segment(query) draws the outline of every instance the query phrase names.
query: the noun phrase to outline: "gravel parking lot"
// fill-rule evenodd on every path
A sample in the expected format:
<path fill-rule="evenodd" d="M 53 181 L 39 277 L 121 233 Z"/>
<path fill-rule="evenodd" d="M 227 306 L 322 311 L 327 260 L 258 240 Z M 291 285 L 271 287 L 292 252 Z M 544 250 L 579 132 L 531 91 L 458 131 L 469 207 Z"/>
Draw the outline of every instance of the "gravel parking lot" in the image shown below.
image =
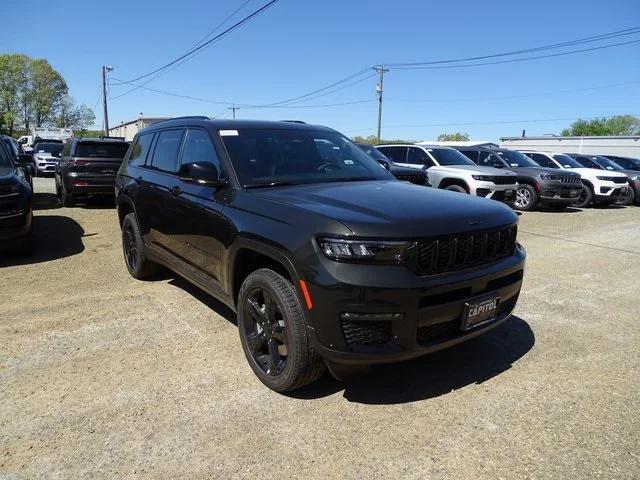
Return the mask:
<path fill-rule="evenodd" d="M 523 293 L 514 318 L 501 327 L 464 345 L 404 364 L 380 367 L 370 376 L 345 385 L 325 376 L 320 382 L 290 396 L 277 395 L 258 382 L 243 356 L 233 314 L 213 299 L 178 277 L 143 283 L 130 278 L 123 263 L 116 214 L 109 202 L 70 209 L 57 208 L 52 179 L 36 178 L 36 254 L 28 259 L 0 257 L 0 478 L 333 478 L 640 478 L 640 325 L 640 208 L 615 208 L 526 213 L 521 216 L 520 239 L 529 253 Z"/>

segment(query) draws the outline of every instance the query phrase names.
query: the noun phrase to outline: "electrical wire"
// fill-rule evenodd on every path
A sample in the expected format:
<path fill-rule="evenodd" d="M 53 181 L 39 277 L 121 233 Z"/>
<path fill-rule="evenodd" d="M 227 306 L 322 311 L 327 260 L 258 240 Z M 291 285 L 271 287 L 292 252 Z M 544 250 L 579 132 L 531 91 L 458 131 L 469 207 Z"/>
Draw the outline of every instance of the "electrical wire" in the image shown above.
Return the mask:
<path fill-rule="evenodd" d="M 119 83 L 132 83 L 148 77 L 157 73 L 175 64 L 181 60 L 199 51 L 238 28 L 270 7 L 280 0 L 271 0 L 258 9 L 246 16 L 211 39 L 198 46 L 191 49 L 182 55 L 166 64 L 152 71 L 129 80 Z"/>

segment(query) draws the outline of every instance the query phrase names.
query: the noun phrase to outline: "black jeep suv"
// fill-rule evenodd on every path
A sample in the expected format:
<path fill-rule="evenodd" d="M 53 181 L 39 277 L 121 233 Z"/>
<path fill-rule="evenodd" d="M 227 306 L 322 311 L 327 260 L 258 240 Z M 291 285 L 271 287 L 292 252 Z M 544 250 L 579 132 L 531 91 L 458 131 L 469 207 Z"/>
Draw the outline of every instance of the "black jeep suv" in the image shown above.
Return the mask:
<path fill-rule="evenodd" d="M 345 136 L 329 128 L 289 122 L 210 120 L 205 117 L 188 117 L 162 121 L 137 132 L 116 180 L 117 203 L 126 266 L 134 278 L 150 278 L 161 263 L 236 310 L 242 346 L 251 368 L 264 384 L 277 391 L 293 390 L 317 379 L 326 365 L 338 378 L 349 368 L 408 359 L 462 342 L 504 322 L 515 307 L 522 283 L 525 252 L 516 241 L 517 216 L 509 207 L 496 202 L 398 181 Z"/>
<path fill-rule="evenodd" d="M 502 148 L 493 149 L 478 146 L 474 147 L 454 147 L 477 164 L 498 168 L 508 168 L 517 174 L 518 185 L 513 203 L 513 207 L 519 210 L 529 211 L 541 205 L 559 209 L 567 207 L 578 202 L 582 189 L 581 176 L 577 173 L 542 167 L 521 152 Z"/>
<path fill-rule="evenodd" d="M 85 199 L 97 196 L 113 196 L 116 175 L 119 168 L 129 147 L 129 143 L 120 139 L 100 138 L 80 138 L 73 139 L 66 143 L 62 151 L 61 158 L 55 168 L 55 177 L 56 193 L 61 204 L 66 207 L 75 205 L 77 199 Z"/>
<path fill-rule="evenodd" d="M 416 169 L 418 168 L 403 167 L 396 165 L 379 150 L 372 145 L 356 143 L 360 148 L 368 154 L 382 166 L 398 179 L 420 185 L 427 185 L 427 175 L 426 170 Z"/>

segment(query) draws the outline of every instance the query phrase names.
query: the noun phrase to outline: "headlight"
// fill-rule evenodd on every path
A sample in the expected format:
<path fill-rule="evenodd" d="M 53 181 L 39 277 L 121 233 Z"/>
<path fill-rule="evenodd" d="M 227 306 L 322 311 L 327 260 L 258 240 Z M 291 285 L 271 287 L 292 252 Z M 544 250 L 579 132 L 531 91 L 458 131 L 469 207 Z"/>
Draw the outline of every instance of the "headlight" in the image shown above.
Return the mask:
<path fill-rule="evenodd" d="M 543 180 L 549 180 L 553 179 L 553 175 L 545 173 L 541 173 L 540 175 L 539 173 L 539 178 Z"/>
<path fill-rule="evenodd" d="M 390 264 L 401 264 L 406 263 L 409 250 L 415 246 L 415 242 L 401 241 L 379 241 L 349 240 L 329 238 L 318 238 L 318 243 L 321 250 L 326 257 L 336 261 L 359 262 L 370 262 Z"/>
<path fill-rule="evenodd" d="M 612 178 L 613 177 L 600 176 L 595 177 L 599 180 L 606 181 L 613 181 Z"/>
<path fill-rule="evenodd" d="M 491 176 L 483 175 L 472 175 L 472 177 L 474 180 L 483 181 L 492 181 L 492 177 Z"/>

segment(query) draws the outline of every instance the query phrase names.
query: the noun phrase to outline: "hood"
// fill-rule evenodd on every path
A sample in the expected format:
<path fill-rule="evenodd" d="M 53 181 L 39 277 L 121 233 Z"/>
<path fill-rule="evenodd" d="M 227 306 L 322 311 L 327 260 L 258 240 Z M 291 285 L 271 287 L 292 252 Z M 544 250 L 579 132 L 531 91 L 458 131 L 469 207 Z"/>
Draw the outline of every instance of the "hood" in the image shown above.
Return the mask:
<path fill-rule="evenodd" d="M 540 174 L 563 175 L 579 177 L 581 176 L 577 173 L 572 173 L 572 169 L 568 169 L 560 170 L 556 168 L 534 167 L 508 167 L 513 169 L 517 173 L 525 173 L 530 174 L 534 176 Z"/>
<path fill-rule="evenodd" d="M 452 172 L 454 173 L 463 170 L 470 174 L 486 175 L 509 176 L 516 176 L 516 174 L 508 169 L 502 169 L 491 167 L 487 167 L 476 165 L 456 165 L 454 166 L 442 166 L 430 167 L 433 169 L 437 169 L 441 171 Z"/>
<path fill-rule="evenodd" d="M 367 181 L 363 182 L 341 182 L 255 190 L 251 192 L 262 201 L 286 205 L 311 212 L 342 223 L 355 235 L 366 237 L 404 238 L 417 238 L 482 230 L 516 223 L 518 216 L 507 206 L 495 201 L 464 194 L 425 187 L 398 181 Z"/>
<path fill-rule="evenodd" d="M 602 176 L 623 177 L 627 177 L 624 173 L 617 172 L 599 169 L 587 168 L 572 168 L 565 170 L 576 172 L 581 175 L 590 176 Z"/>

